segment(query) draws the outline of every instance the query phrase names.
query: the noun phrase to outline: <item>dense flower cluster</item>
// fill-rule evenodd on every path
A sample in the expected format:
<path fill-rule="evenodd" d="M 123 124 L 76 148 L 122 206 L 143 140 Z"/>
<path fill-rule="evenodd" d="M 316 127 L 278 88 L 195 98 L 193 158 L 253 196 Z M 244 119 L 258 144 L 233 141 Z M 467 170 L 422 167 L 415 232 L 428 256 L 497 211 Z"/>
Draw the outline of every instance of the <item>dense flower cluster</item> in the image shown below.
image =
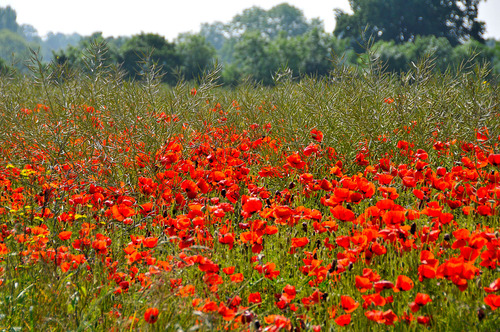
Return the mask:
<path fill-rule="evenodd" d="M 1 150 L 8 157 L 22 143 L 31 163 L 20 166 L 2 158 L 0 162 L 0 287 L 22 269 L 50 269 L 58 279 L 84 274 L 90 297 L 102 305 L 112 325 L 166 324 L 177 319 L 177 307 L 191 318 L 189 325 L 273 331 L 297 329 L 318 331 L 327 326 L 418 324 L 433 326 L 451 305 L 479 312 L 475 321 L 494 320 L 494 312 L 500 305 L 500 206 L 500 168 L 499 139 L 483 128 L 477 134 L 477 142 L 434 141 L 430 151 L 403 140 L 395 141 L 394 155 L 376 156 L 365 148 L 359 151 L 348 169 L 345 158 L 323 144 L 324 134 L 316 128 L 310 130 L 309 144 L 292 150 L 285 140 L 273 135 L 268 124 L 256 124 L 239 133 L 224 125 L 224 113 L 220 104 L 211 111 L 220 113 L 218 125 L 208 123 L 204 132 L 190 131 L 186 124 L 182 133 L 171 136 L 158 150 L 150 152 L 142 141 L 135 141 L 137 126 L 119 134 L 105 132 L 113 123 L 107 118 L 108 111 L 79 106 L 71 111 L 101 133 L 90 156 L 83 152 L 91 148 L 88 138 L 78 136 L 78 131 L 68 123 L 64 130 L 74 130 L 67 143 L 77 149 L 61 163 L 53 164 L 55 145 L 42 146 L 34 142 L 14 142 Z M 27 121 L 42 121 L 51 111 L 46 105 L 20 111 Z M 154 122 L 169 127 L 178 117 L 163 113 L 149 115 Z M 64 126 L 45 123 L 46 131 L 62 131 Z M 408 162 L 395 164 L 392 156 L 403 156 Z M 17 272 L 8 271 L 14 258 Z M 450 146 L 458 146 L 459 153 L 450 153 Z M 176 301 L 176 309 L 169 308 L 169 301 Z"/>

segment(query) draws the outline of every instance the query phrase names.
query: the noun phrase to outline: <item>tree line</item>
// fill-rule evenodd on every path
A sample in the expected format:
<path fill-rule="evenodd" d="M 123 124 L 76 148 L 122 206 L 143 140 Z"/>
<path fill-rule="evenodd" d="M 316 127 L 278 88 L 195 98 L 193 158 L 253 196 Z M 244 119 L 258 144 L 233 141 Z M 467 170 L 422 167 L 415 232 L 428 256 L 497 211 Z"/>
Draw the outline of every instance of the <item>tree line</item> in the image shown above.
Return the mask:
<path fill-rule="evenodd" d="M 119 64 L 128 79 L 135 79 L 140 75 L 146 58 L 160 66 L 164 83 L 174 84 L 180 79 L 195 80 L 216 62 L 222 65 L 221 83 L 234 85 L 243 80 L 249 78 L 267 85 L 273 84 L 273 74 L 286 67 L 296 76 L 309 75 L 325 76 L 339 63 L 348 66 L 362 66 L 368 55 L 380 58 L 388 71 L 400 72 L 409 70 L 411 65 L 427 54 L 434 55 L 436 68 L 443 71 L 449 68 L 458 68 L 461 63 L 470 59 L 473 52 L 478 53 L 473 62 L 488 62 L 493 72 L 500 73 L 500 41 L 482 39 L 484 23 L 477 21 L 477 0 L 457 1 L 421 0 L 350 0 L 352 15 L 336 10 L 337 25 L 333 33 L 324 32 L 323 23 L 318 19 L 308 20 L 300 9 L 284 3 L 267 10 L 257 7 L 248 8 L 228 22 L 203 23 L 197 34 L 182 33 L 172 42 L 160 35 L 151 33 L 142 33 L 129 37 L 104 37 L 99 31 L 89 36 L 50 34 L 43 40 L 32 26 L 17 24 L 15 11 L 9 7 L 0 9 L 0 57 L 3 61 L 3 67 L 13 66 L 22 67 L 23 62 L 10 60 L 11 54 L 16 54 L 18 59 L 25 59 L 29 55 L 28 48 L 37 49 L 46 61 L 53 61 L 75 69 L 84 68 L 83 54 L 91 43 L 99 42 L 107 44 L 107 63 Z M 395 15 L 387 5 L 397 6 L 399 2 L 404 3 L 402 15 L 394 22 Z M 447 25 L 438 24 L 430 15 L 440 15 L 439 20 L 448 21 Z M 418 7 L 427 4 L 425 11 Z"/>

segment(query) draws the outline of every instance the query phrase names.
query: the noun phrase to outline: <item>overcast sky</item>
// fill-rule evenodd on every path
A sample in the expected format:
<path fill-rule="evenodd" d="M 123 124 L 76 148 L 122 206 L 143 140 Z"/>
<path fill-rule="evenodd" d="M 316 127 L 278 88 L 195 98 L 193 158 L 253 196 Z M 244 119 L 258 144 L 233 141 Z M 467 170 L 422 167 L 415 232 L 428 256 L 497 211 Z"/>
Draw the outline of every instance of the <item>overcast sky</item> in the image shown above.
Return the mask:
<path fill-rule="evenodd" d="M 255 5 L 267 10 L 285 0 L 175 0 L 143 0 L 139 1 L 95 0 L 76 1 L 66 0 L 0 0 L 0 6 L 4 7 L 9 5 L 17 12 L 17 20 L 19 24 L 30 24 L 36 28 L 40 36 L 45 36 L 49 31 L 69 34 L 76 32 L 82 35 L 88 35 L 98 31 L 102 32 L 105 37 L 112 36 L 128 36 L 144 32 L 157 33 L 172 41 L 181 32 L 198 32 L 201 23 L 210 23 L 216 21 L 228 22 L 237 14 Z M 326 31 L 333 31 L 335 24 L 333 8 L 338 8 L 350 12 L 349 0 L 287 0 L 288 3 L 302 10 L 308 19 L 318 17 L 324 21 Z M 500 41 L 500 0 L 489 0 L 480 4 L 479 11 L 479 19 L 486 22 L 487 29 L 486 38 L 492 37 Z"/>

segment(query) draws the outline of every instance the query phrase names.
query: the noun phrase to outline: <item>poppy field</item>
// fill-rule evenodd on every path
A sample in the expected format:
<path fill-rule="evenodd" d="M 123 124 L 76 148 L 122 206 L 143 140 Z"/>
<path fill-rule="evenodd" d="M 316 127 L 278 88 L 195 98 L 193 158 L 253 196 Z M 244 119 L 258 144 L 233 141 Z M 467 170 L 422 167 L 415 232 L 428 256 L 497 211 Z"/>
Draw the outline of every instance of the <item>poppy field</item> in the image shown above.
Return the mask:
<path fill-rule="evenodd" d="M 169 88 L 161 86 L 154 64 L 145 69 L 141 82 L 125 82 L 117 69 L 102 64 L 99 52 L 88 54 L 88 72 L 65 72 L 61 66 L 39 67 L 30 78 L 0 78 L 0 328 L 10 331 L 26 330 L 235 331 L 432 330 L 496 330 L 500 324 L 500 90 L 480 67 L 466 68 L 456 74 L 431 72 L 429 62 L 421 61 L 411 72 L 397 76 L 380 71 L 375 63 L 362 70 L 337 67 L 328 78 L 295 80 L 286 72 L 276 74 L 274 87 L 264 87 L 248 82 L 232 89 L 216 86 L 216 71 L 207 74 L 198 84 L 184 82 Z"/>

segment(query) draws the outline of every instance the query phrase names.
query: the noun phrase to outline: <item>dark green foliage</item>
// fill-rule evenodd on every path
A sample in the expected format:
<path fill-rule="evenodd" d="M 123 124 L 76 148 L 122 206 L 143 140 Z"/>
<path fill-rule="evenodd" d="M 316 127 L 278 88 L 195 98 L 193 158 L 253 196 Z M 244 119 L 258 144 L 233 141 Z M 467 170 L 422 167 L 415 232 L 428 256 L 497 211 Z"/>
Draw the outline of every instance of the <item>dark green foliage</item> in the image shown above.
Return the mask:
<path fill-rule="evenodd" d="M 99 32 L 83 37 L 77 34 L 69 35 L 49 33 L 43 41 L 32 26 L 16 24 L 16 12 L 9 7 L 0 9 L 0 48 L 0 57 L 9 68 L 14 66 L 18 72 L 25 73 L 25 64 L 29 57 L 29 48 L 36 50 L 45 65 L 52 60 L 57 64 L 65 64 L 67 70 L 89 71 L 84 52 L 91 44 L 106 45 L 104 65 L 119 67 L 129 80 L 140 79 L 148 66 L 155 63 L 163 82 L 174 86 L 180 79 L 196 80 L 216 62 L 223 66 L 219 83 L 233 85 L 250 80 L 273 86 L 278 72 L 285 72 L 295 79 L 301 79 L 305 76 L 327 76 L 340 65 L 348 67 L 364 66 L 371 55 L 379 58 L 385 65 L 385 70 L 398 73 L 408 72 L 421 59 L 429 55 L 435 59 L 433 68 L 442 72 L 459 69 L 461 64 L 487 63 L 493 74 L 500 74 L 500 43 L 494 40 L 482 41 L 483 24 L 476 21 L 478 0 L 462 1 L 414 0 L 351 0 L 354 14 L 350 15 L 337 11 L 337 26 L 334 33 L 326 33 L 319 19 L 307 20 L 299 9 L 284 3 L 267 10 L 255 7 L 245 10 L 227 23 L 202 24 L 200 34 L 181 34 L 172 43 L 159 34 L 143 33 L 130 37 L 105 37 Z M 450 22 L 444 29 L 442 25 L 442 20 Z M 368 35 L 373 37 L 367 42 L 364 38 Z M 433 19 L 428 19 L 428 15 L 435 15 Z"/>
<path fill-rule="evenodd" d="M 364 32 L 378 39 L 389 41 L 393 40 L 397 43 L 401 43 L 415 40 L 416 36 L 424 36 L 433 35 L 437 37 L 446 37 L 453 46 L 470 39 L 484 41 L 482 37 L 485 29 L 484 23 L 477 21 L 478 5 L 481 0 L 455 0 L 451 1 L 435 0 L 348 0 L 354 13 L 350 15 L 340 10 L 336 10 L 336 25 L 334 33 L 336 36 L 357 38 Z"/>
<path fill-rule="evenodd" d="M 269 41 L 259 33 L 255 31 L 251 31 L 244 34 L 239 42 L 235 46 L 234 55 L 236 63 L 243 74 L 251 77 L 257 81 L 261 81 L 265 84 L 270 84 L 272 81 L 271 76 L 276 65 L 276 59 L 274 58 L 269 50 Z"/>
<path fill-rule="evenodd" d="M 92 43 L 105 43 L 107 50 L 106 61 L 106 65 L 120 63 L 123 61 L 120 47 L 123 42 L 123 38 L 104 38 L 101 32 L 96 32 L 90 36 L 84 37 L 79 40 L 76 46 L 69 45 L 66 49 L 60 49 L 57 51 L 53 51 L 53 57 L 56 62 L 60 64 L 66 63 L 70 67 L 76 69 L 85 69 L 85 66 L 83 58 L 84 54 L 84 50 L 89 48 Z"/>
<path fill-rule="evenodd" d="M 15 11 L 9 6 L 5 7 L 7 8 L 0 8 L 0 30 L 5 29 L 9 30 L 13 32 L 18 32 L 19 28 L 19 26 L 16 20 L 17 20 L 17 15 Z"/>
<path fill-rule="evenodd" d="M 176 78 L 173 72 L 180 67 L 181 63 L 180 57 L 176 49 L 176 45 L 167 41 L 164 37 L 156 34 L 146 33 L 139 34 L 126 41 L 122 48 L 123 68 L 127 73 L 130 78 L 136 78 L 142 74 L 144 66 L 143 65 L 142 60 L 150 56 L 150 60 L 162 67 L 165 82 L 174 83 Z"/>
<path fill-rule="evenodd" d="M 188 81 L 202 76 L 203 73 L 207 68 L 211 67 L 215 60 L 216 51 L 212 45 L 208 43 L 202 35 L 189 34 L 178 40 L 178 51 L 181 64 L 181 69 L 183 74 Z"/>

